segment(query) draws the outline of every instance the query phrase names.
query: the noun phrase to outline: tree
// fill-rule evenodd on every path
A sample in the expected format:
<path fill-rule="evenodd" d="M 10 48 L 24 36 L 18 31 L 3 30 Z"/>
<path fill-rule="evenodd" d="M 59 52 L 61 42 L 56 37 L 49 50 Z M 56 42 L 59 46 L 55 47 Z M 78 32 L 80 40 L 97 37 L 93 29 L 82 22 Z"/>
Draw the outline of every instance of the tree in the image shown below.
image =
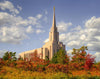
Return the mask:
<path fill-rule="evenodd" d="M 52 59 L 52 63 L 56 63 L 54 64 L 58 63 L 57 58 L 57 53 L 55 53 Z"/>
<path fill-rule="evenodd" d="M 72 62 L 76 62 L 80 63 L 81 62 L 85 62 L 86 51 L 87 49 L 88 51 L 87 46 L 82 46 L 81 48 L 77 49 L 73 48 L 73 52 L 72 53 L 73 57 L 72 58 Z"/>
<path fill-rule="evenodd" d="M 67 64 L 68 64 L 70 60 L 70 56 L 66 55 L 65 62 Z"/>
<path fill-rule="evenodd" d="M 75 69 L 83 69 L 85 67 L 83 67 L 85 63 L 86 59 L 86 51 L 87 49 L 88 51 L 87 46 L 82 46 L 81 48 L 77 49 L 73 48 L 72 56 L 73 54 L 72 58 L 71 63 Z"/>
<path fill-rule="evenodd" d="M 65 62 L 66 54 L 65 56 L 65 52 L 62 48 L 58 51 L 57 55 L 58 53 L 57 58 L 58 63 L 64 64 Z"/>
<path fill-rule="evenodd" d="M 18 58 L 15 57 L 16 52 L 10 52 L 8 51 L 4 54 L 3 59 L 3 60 L 7 60 L 14 61 Z"/>
<path fill-rule="evenodd" d="M 91 68 L 94 63 L 95 59 L 95 57 L 91 56 L 93 55 L 87 54 L 86 57 L 86 59 L 85 63 L 84 68 L 88 70 Z"/>
<path fill-rule="evenodd" d="M 94 63 L 95 59 L 96 58 L 91 55 L 86 53 L 86 51 L 87 49 L 88 51 L 87 46 L 82 46 L 81 48 L 77 49 L 74 48 L 72 54 L 73 54 L 72 61 L 72 65 L 73 63 L 75 68 L 76 67 L 78 69 L 84 68 L 88 70 L 89 69 L 91 68 Z"/>
<path fill-rule="evenodd" d="M 57 63 L 64 64 L 65 62 L 66 57 L 65 52 L 66 51 L 61 48 L 57 53 L 55 53 L 52 59 L 53 64 L 54 63 Z"/>

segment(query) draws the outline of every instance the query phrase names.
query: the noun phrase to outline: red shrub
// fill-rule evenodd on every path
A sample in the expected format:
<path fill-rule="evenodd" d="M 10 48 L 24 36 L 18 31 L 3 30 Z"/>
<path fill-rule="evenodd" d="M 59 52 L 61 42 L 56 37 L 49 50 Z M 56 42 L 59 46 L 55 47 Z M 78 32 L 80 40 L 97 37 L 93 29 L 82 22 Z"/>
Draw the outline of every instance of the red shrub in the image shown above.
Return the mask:
<path fill-rule="evenodd" d="M 91 56 L 93 55 L 88 54 L 86 55 L 86 59 L 85 63 L 84 68 L 88 70 L 91 68 L 94 63 L 95 57 Z"/>
<path fill-rule="evenodd" d="M 56 64 L 50 64 L 45 68 L 48 69 L 51 71 L 56 71 L 54 72 L 60 71 L 66 73 L 68 72 L 68 65 Z"/>

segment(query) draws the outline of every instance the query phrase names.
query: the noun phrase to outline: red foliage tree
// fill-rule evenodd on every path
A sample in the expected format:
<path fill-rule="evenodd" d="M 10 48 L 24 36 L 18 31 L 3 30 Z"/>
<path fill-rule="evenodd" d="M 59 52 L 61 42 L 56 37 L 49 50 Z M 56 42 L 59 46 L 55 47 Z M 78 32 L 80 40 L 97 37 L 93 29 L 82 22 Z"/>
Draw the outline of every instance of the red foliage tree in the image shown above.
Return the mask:
<path fill-rule="evenodd" d="M 86 59 L 85 63 L 84 68 L 88 70 L 91 68 L 94 63 L 95 59 L 95 57 L 91 56 L 93 55 L 87 54 L 86 57 Z"/>

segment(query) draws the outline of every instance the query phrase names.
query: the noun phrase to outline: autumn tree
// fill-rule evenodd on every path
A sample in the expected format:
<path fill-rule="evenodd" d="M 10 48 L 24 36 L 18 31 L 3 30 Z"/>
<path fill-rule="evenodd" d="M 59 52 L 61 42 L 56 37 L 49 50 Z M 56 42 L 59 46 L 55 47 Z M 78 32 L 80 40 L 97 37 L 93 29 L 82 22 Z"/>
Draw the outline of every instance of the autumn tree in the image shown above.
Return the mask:
<path fill-rule="evenodd" d="M 70 61 L 70 56 L 66 55 L 65 58 L 65 60 L 64 60 L 67 65 Z"/>
<path fill-rule="evenodd" d="M 88 51 L 87 46 L 82 46 L 81 48 L 77 49 L 73 48 L 72 56 L 73 54 L 72 59 L 71 61 L 73 65 L 76 69 L 82 69 L 85 63 L 86 59 L 86 51 L 87 49 Z"/>
<path fill-rule="evenodd" d="M 82 46 L 81 48 L 77 49 L 73 48 L 73 52 L 72 53 L 73 57 L 72 58 L 72 62 L 76 62 L 80 63 L 81 62 L 85 62 L 86 51 L 87 49 L 88 51 L 87 46 Z"/>
<path fill-rule="evenodd" d="M 72 61 L 74 67 L 78 69 L 84 68 L 88 70 L 89 69 L 91 68 L 94 63 L 95 59 L 96 58 L 91 55 L 86 53 L 86 51 L 87 49 L 88 51 L 87 46 L 82 46 L 81 48 L 77 49 L 74 48 L 72 54 L 73 54 Z"/>
<path fill-rule="evenodd" d="M 89 54 L 86 55 L 86 59 L 85 63 L 84 68 L 88 70 L 91 69 L 91 68 L 95 61 L 95 57 Z"/>

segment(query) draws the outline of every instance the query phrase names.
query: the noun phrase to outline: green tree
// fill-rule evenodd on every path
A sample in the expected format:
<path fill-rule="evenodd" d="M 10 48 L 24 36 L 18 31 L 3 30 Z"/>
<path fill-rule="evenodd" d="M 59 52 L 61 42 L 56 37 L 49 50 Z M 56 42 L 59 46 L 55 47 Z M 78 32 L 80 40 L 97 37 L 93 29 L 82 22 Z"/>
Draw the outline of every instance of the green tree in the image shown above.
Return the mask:
<path fill-rule="evenodd" d="M 54 55 L 52 59 L 52 63 L 56 63 L 54 64 L 58 63 L 57 58 L 57 53 L 54 53 Z"/>
<path fill-rule="evenodd" d="M 3 60 L 7 60 L 14 61 L 18 58 L 15 57 L 16 52 L 8 52 L 8 51 L 4 54 L 3 59 Z"/>
<path fill-rule="evenodd" d="M 65 52 L 62 48 L 56 53 L 55 53 L 52 59 L 53 64 L 54 63 L 57 63 L 64 64 L 65 62 L 66 57 Z"/>

